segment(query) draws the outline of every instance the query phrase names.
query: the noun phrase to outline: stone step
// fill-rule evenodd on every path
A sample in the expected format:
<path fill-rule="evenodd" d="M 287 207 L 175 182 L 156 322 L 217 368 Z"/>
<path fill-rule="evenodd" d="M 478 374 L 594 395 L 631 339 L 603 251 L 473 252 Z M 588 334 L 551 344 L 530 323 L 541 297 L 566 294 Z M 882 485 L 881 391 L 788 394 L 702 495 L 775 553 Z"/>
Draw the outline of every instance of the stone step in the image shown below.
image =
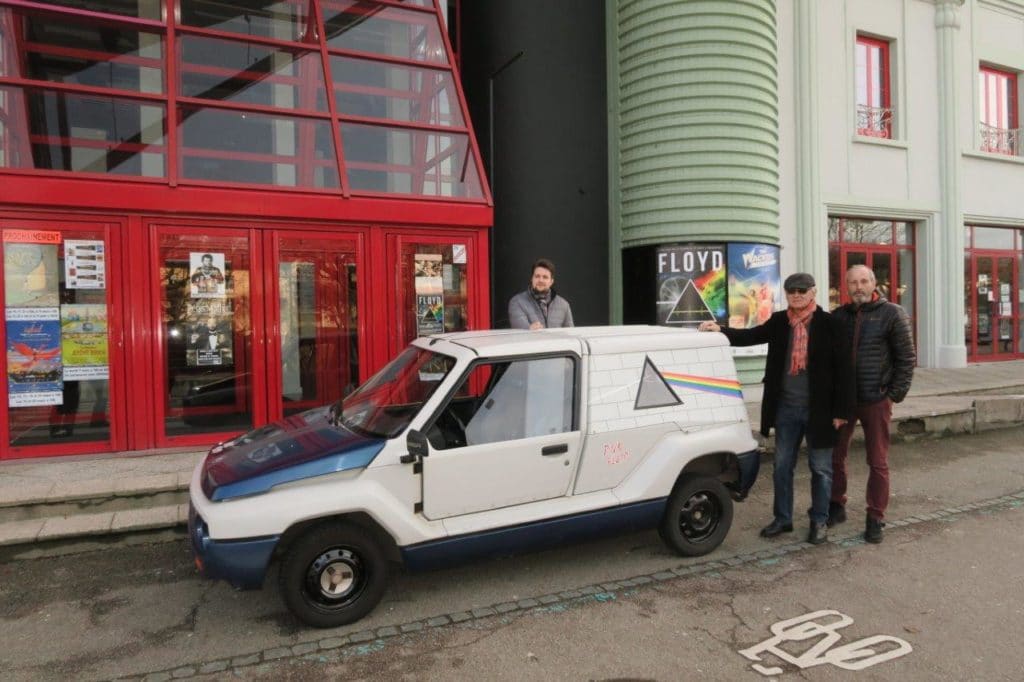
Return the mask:
<path fill-rule="evenodd" d="M 187 525 L 188 503 L 179 503 L 151 507 L 26 519 L 0 523 L 0 547 L 27 545 L 44 545 L 73 540 L 87 540 L 91 538 L 114 536 L 181 528 Z"/>
<path fill-rule="evenodd" d="M 72 483 L 57 483 L 46 489 L 7 490 L 0 500 L 0 524 L 95 515 L 187 504 L 189 472 L 182 472 L 178 474 L 164 474 L 148 477 L 136 477 L 122 481 L 100 480 L 85 480 Z"/>

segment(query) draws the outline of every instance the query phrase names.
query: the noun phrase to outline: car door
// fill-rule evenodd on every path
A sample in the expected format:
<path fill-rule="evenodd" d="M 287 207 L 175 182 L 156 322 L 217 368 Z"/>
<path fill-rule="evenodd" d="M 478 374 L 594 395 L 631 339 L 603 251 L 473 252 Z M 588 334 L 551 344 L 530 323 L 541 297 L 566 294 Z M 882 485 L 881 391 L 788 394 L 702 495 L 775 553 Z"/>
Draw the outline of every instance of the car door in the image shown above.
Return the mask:
<path fill-rule="evenodd" d="M 423 461 L 423 514 L 433 520 L 565 496 L 575 471 L 582 438 L 578 424 L 579 359 L 571 354 L 483 361 L 475 364 L 465 376 L 455 392 L 430 422 L 426 430 L 431 452 Z"/>

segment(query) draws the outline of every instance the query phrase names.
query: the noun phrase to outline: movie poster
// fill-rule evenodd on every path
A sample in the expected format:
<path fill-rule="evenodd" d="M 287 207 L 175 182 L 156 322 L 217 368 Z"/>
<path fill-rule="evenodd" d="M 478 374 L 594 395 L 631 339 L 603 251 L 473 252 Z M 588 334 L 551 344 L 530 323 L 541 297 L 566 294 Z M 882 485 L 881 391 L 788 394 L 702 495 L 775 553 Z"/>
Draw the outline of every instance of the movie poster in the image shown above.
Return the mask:
<path fill-rule="evenodd" d="M 105 246 L 103 240 L 65 240 L 64 248 L 65 288 L 70 289 L 105 289 Z"/>
<path fill-rule="evenodd" d="M 31 308 L 7 308 L 6 313 L 6 356 L 8 379 L 9 407 L 52 405 L 61 405 L 63 401 L 61 338 L 59 307 L 35 307 Z"/>
<path fill-rule="evenodd" d="M 733 243 L 728 246 L 728 327 L 742 329 L 751 328 L 766 322 L 776 309 L 782 309 L 783 300 L 780 276 L 780 250 L 778 246 L 750 243 Z"/>
<path fill-rule="evenodd" d="M 56 307 L 59 303 L 59 293 L 58 250 L 61 239 L 61 233 L 29 230 L 3 230 L 5 303 L 7 307 Z"/>
<path fill-rule="evenodd" d="M 421 295 L 417 294 L 417 332 L 419 336 L 444 333 L 444 321 L 443 317 L 444 311 L 442 295 Z"/>
<path fill-rule="evenodd" d="M 201 299 L 190 301 L 187 308 L 186 319 L 186 365 L 192 367 L 214 366 L 227 367 L 233 365 L 233 313 L 227 300 Z"/>
<path fill-rule="evenodd" d="M 225 257 L 224 253 L 192 252 L 190 256 L 190 295 L 192 299 L 207 298 L 224 298 L 226 294 Z"/>
<path fill-rule="evenodd" d="M 109 379 L 107 307 L 103 304 L 66 304 L 61 306 L 61 331 L 64 381 L 97 380 Z"/>
<path fill-rule="evenodd" d="M 658 294 L 656 320 L 659 325 L 695 327 L 704 321 L 709 320 L 724 324 L 727 317 L 727 302 L 725 256 L 725 247 L 720 244 L 689 244 L 659 247 L 656 253 Z"/>

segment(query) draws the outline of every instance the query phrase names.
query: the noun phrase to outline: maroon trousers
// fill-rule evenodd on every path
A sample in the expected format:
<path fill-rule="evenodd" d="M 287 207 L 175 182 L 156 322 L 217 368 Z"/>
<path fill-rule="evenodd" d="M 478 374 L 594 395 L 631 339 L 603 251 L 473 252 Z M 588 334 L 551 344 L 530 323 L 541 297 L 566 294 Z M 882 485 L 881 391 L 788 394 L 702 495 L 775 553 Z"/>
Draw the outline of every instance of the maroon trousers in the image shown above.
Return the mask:
<path fill-rule="evenodd" d="M 892 410 L 892 402 L 887 398 L 877 402 L 857 405 L 854 418 L 840 429 L 836 446 L 833 450 L 833 471 L 831 501 L 843 505 L 847 502 L 847 479 L 846 464 L 849 447 L 856 424 L 859 420 L 864 430 L 867 463 L 870 468 L 866 491 L 867 514 L 877 520 L 883 520 L 889 497 L 889 481 L 888 454 L 890 442 L 890 425 Z"/>

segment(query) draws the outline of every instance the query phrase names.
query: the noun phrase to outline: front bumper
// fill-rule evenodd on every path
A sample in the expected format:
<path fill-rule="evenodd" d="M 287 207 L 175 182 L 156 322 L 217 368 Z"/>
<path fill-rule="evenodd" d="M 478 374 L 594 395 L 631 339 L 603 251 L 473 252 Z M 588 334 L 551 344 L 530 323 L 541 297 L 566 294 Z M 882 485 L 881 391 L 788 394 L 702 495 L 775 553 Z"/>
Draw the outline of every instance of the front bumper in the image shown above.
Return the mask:
<path fill-rule="evenodd" d="M 194 506 L 190 504 L 188 524 L 190 542 L 197 567 L 203 576 L 213 579 L 224 580 L 238 589 L 259 589 L 262 585 L 271 556 L 281 536 L 273 536 L 225 541 L 218 541 L 210 538 L 206 524 L 196 511 Z"/>

